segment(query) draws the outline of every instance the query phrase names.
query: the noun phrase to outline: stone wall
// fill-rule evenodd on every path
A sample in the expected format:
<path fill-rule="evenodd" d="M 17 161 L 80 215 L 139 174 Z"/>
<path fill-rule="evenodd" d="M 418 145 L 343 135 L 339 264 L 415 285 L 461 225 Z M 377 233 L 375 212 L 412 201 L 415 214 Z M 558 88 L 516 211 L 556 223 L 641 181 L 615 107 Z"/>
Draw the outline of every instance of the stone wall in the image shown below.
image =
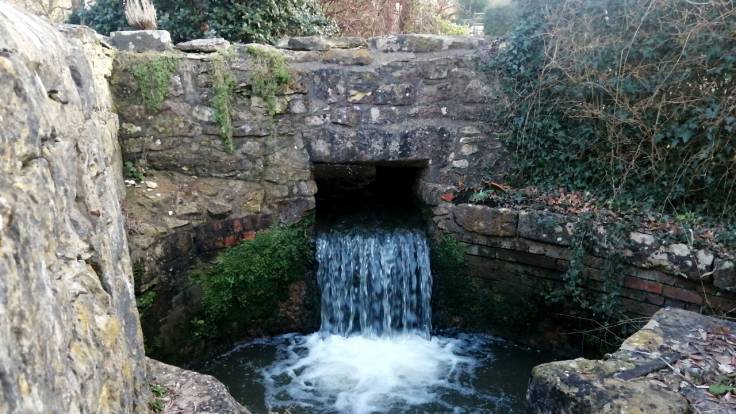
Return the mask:
<path fill-rule="evenodd" d="M 499 174 L 504 170 L 499 126 L 480 120 L 486 112 L 503 103 L 496 86 L 482 77 L 475 59 L 492 48 L 484 40 L 475 38 L 410 35 L 369 39 L 345 38 L 339 39 L 289 38 L 276 47 L 257 45 L 229 45 L 223 41 L 193 41 L 166 52 L 135 53 L 136 44 L 126 42 L 117 57 L 112 84 L 121 121 L 120 138 L 125 160 L 146 171 L 145 183 L 128 186 L 126 205 L 132 258 L 135 263 L 138 292 L 155 291 L 158 295 L 152 313 L 156 318 L 143 329 L 164 327 L 169 332 L 177 331 L 197 307 L 198 293 L 187 288 L 188 282 L 181 276 L 194 260 L 254 236 L 254 232 L 280 222 L 293 222 L 315 208 L 315 164 L 386 164 L 410 165 L 422 169 L 416 194 L 427 204 L 438 204 L 441 194 L 463 185 L 477 183 L 482 173 Z M 293 80 L 275 98 L 275 114 L 270 114 L 264 98 L 252 92 L 257 64 L 252 48 L 283 57 Z M 176 66 L 160 110 L 146 109 L 132 71 L 138 66 L 164 56 L 174 60 Z M 235 78 L 232 99 L 233 151 L 229 151 L 221 136 L 215 92 L 219 70 Z"/>
<path fill-rule="evenodd" d="M 563 285 L 563 274 L 569 269 L 574 253 L 574 233 L 580 226 L 580 218 L 541 210 L 496 208 L 480 205 L 443 203 L 434 209 L 436 223 L 439 229 L 468 244 L 466 260 L 470 275 L 468 286 L 475 285 L 476 300 L 486 302 L 489 315 L 474 315 L 488 326 L 510 324 L 516 329 L 535 320 L 515 320 L 515 316 L 525 319 L 534 304 L 544 300 L 539 294 Z M 595 251 L 586 253 L 582 260 L 581 274 L 584 279 L 583 287 L 591 299 L 602 296 L 607 292 L 617 291 L 616 302 L 619 310 L 633 317 L 649 317 L 663 307 L 667 306 L 714 314 L 726 313 L 736 308 L 736 273 L 731 252 L 706 248 L 695 249 L 683 243 L 667 242 L 659 235 L 631 232 L 621 255 L 621 268 L 613 275 L 606 275 L 606 259 L 612 255 L 610 243 L 606 242 L 606 227 L 595 227 Z M 606 287 L 606 278 L 611 278 L 613 284 Z"/>
<path fill-rule="evenodd" d="M 102 46 L 93 31 L 77 27 L 64 27 L 60 33 L 43 19 L 25 14 L 0 1 L 0 173 L 0 384 L 0 413 L 138 413 L 146 411 L 145 363 L 141 330 L 135 305 L 133 281 L 121 204 L 124 191 L 121 173 L 121 155 L 117 139 L 118 123 L 107 81 L 112 69 L 112 51 Z"/>

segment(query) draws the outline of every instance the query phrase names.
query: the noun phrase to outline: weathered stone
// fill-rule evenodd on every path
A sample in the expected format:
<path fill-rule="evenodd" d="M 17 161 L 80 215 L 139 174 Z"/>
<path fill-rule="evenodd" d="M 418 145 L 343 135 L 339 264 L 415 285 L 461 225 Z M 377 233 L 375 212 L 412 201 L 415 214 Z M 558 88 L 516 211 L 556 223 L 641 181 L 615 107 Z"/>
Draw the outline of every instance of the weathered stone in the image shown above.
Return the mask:
<path fill-rule="evenodd" d="M 373 63 L 373 55 L 366 49 L 333 49 L 326 52 L 321 56 L 321 60 L 327 63 L 342 65 L 350 65 L 365 66 Z"/>
<path fill-rule="evenodd" d="M 713 282 L 716 287 L 724 291 L 736 293 L 736 267 L 732 261 L 728 260 L 716 259 L 714 267 Z"/>
<path fill-rule="evenodd" d="M 720 406 L 705 389 L 693 387 L 673 366 L 678 360 L 687 359 L 691 356 L 698 361 L 704 361 L 702 342 L 709 332 L 731 332 L 736 329 L 736 323 L 677 309 L 667 308 L 658 311 L 644 327 L 625 341 L 617 352 L 607 356 L 607 360 L 593 361 L 581 359 L 544 364 L 534 368 L 527 398 L 536 413 L 581 412 L 600 413 L 679 413 L 702 412 L 730 412 L 728 407 Z"/>
<path fill-rule="evenodd" d="M 528 401 L 533 405 L 534 412 L 539 414 L 576 413 L 599 413 L 603 414 L 634 413 L 669 414 L 684 414 L 690 412 L 689 405 L 684 397 L 674 392 L 666 390 L 647 381 L 636 382 L 619 380 L 613 377 L 615 373 L 633 368 L 633 364 L 622 361 L 592 361 L 584 359 L 578 359 L 571 361 L 555 362 L 538 366 L 533 369 L 527 396 Z"/>
<path fill-rule="evenodd" d="M 550 243 L 563 246 L 569 246 L 573 236 L 575 227 L 573 223 L 568 222 L 567 218 L 561 215 L 547 212 L 525 211 L 519 212 L 518 231 L 519 236 L 527 239 Z"/>
<path fill-rule="evenodd" d="M 143 344 L 133 290 L 133 279 L 121 203 L 123 192 L 121 156 L 117 142 L 118 119 L 114 112 L 107 81 L 112 65 L 111 52 L 101 45 L 93 31 L 82 27 L 65 29 L 66 37 L 45 20 L 24 13 L 0 1 L 0 89 L 0 239 L 0 390 L 0 413 L 139 413 L 147 411 Z M 48 98 L 51 90 L 59 99 Z"/>
<path fill-rule="evenodd" d="M 278 42 L 276 47 L 286 49 L 301 51 L 326 51 L 331 48 L 331 44 L 327 38 L 316 36 L 305 36 L 303 37 L 287 37 Z"/>
<path fill-rule="evenodd" d="M 137 30 L 133 31 L 115 31 L 110 33 L 111 44 L 118 49 L 130 52 L 141 52 L 156 51 L 161 52 L 171 50 L 173 46 L 169 32 L 164 30 Z"/>
<path fill-rule="evenodd" d="M 158 385 L 164 388 L 166 392 L 161 400 L 166 408 L 166 412 L 185 414 L 214 413 L 221 414 L 249 414 L 248 410 L 232 398 L 225 386 L 214 377 L 183 369 L 148 358 L 147 363 L 148 379 L 149 383 Z"/>
<path fill-rule="evenodd" d="M 512 237 L 516 235 L 518 215 L 515 211 L 504 208 L 493 208 L 485 206 L 466 204 L 461 204 L 453 208 L 453 217 L 455 222 L 463 228 L 469 231 L 488 236 L 503 237 Z"/>
<path fill-rule="evenodd" d="M 176 44 L 177 49 L 187 52 L 191 52 L 212 53 L 227 49 L 230 45 L 230 42 L 222 38 L 208 38 L 204 39 L 196 39 Z"/>

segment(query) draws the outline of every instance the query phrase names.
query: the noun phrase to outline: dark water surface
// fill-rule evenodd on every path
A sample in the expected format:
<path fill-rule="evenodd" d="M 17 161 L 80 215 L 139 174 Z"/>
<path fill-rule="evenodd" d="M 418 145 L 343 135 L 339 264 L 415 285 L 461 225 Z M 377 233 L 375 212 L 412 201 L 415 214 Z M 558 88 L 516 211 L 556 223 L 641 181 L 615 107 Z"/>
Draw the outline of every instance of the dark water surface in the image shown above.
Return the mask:
<path fill-rule="evenodd" d="M 520 347 L 491 336 L 479 334 L 458 333 L 434 337 L 430 340 L 415 336 L 391 338 L 346 338 L 334 336 L 323 338 L 316 334 L 306 336 L 294 334 L 243 343 L 228 353 L 209 362 L 203 370 L 222 381 L 236 399 L 257 414 L 271 411 L 282 413 L 389 413 L 528 413 L 524 398 L 531 370 L 534 365 L 553 360 L 555 356 L 538 351 Z"/>

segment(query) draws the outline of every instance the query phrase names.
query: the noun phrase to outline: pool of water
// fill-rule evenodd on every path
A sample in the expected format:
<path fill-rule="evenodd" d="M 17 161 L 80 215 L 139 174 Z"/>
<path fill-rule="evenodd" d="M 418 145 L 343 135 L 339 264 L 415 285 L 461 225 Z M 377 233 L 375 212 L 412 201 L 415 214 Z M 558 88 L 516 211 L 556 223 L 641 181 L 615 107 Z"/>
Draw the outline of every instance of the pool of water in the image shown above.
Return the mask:
<path fill-rule="evenodd" d="M 403 334 L 374 338 L 358 335 L 347 337 L 315 333 L 311 335 L 290 334 L 242 343 L 230 351 L 212 360 L 201 370 L 216 377 L 228 387 L 232 395 L 255 414 L 274 412 L 295 414 L 306 413 L 524 413 L 528 412 L 524 398 L 532 366 L 555 359 L 553 355 L 517 346 L 493 336 L 467 333 L 454 333 L 427 338 L 414 334 Z"/>

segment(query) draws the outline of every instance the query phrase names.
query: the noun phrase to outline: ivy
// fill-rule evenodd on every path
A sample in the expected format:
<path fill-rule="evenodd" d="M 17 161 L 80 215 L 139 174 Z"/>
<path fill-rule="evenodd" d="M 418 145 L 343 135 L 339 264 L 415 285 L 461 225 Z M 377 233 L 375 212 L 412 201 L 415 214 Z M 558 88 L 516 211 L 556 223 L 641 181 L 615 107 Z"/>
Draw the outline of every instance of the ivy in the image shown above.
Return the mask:
<path fill-rule="evenodd" d="M 732 98 L 736 90 L 733 74 L 736 67 L 736 47 L 732 35 L 736 29 L 736 5 L 726 1 L 698 2 L 676 2 L 661 0 L 649 2 L 566 0 L 525 0 L 521 8 L 525 13 L 499 53 L 487 58 L 485 68 L 490 75 L 500 78 L 512 104 L 502 116 L 512 134 L 504 143 L 513 158 L 511 180 L 516 187 L 535 185 L 543 188 L 564 187 L 570 190 L 588 191 L 612 205 L 677 214 L 687 210 L 730 221 L 736 216 L 736 146 L 733 139 L 736 120 Z M 498 119 L 498 108 L 493 108 L 491 117 Z"/>

